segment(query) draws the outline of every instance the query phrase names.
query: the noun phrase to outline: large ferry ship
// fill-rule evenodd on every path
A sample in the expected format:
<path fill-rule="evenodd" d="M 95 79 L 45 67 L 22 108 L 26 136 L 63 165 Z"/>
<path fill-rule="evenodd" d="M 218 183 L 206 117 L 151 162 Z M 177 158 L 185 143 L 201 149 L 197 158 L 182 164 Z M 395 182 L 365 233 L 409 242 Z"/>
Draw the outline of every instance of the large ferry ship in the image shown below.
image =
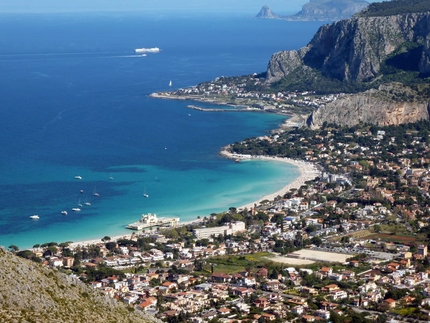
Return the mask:
<path fill-rule="evenodd" d="M 157 47 L 152 47 L 154 48 L 139 48 L 135 49 L 135 53 L 156 53 L 161 52 L 161 49 Z"/>

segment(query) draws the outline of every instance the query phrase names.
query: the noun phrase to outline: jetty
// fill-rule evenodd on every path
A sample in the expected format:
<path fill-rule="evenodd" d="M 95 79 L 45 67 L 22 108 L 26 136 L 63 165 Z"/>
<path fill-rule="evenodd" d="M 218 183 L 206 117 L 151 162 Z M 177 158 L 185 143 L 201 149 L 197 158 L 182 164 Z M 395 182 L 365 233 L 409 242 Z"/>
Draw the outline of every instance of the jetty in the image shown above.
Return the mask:
<path fill-rule="evenodd" d="M 130 224 L 125 227 L 132 230 L 142 230 L 147 228 L 162 227 L 174 227 L 178 226 L 180 219 L 178 218 L 157 218 L 156 214 L 147 213 L 149 214 L 142 214 L 142 218 L 138 221 Z"/>
<path fill-rule="evenodd" d="M 256 108 L 244 107 L 221 108 L 205 108 L 194 105 L 188 105 L 187 108 L 205 112 L 242 112 L 259 111 L 263 111 L 261 110 Z"/>

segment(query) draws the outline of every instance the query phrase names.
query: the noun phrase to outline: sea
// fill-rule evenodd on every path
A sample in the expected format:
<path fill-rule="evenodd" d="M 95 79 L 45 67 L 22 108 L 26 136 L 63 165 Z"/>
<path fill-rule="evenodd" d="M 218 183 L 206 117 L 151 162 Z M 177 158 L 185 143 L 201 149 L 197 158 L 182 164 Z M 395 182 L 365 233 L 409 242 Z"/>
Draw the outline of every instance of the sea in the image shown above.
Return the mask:
<path fill-rule="evenodd" d="M 237 76 L 265 71 L 271 55 L 280 50 L 297 49 L 307 44 L 322 23 L 257 19 L 241 14 L 167 15 L 160 13 L 124 13 L 0 14 L 0 72 L 0 170 L 0 245 L 29 248 L 36 244 L 86 240 L 131 233 L 124 226 L 140 219 L 142 214 L 151 213 L 161 217 L 179 217 L 181 221 L 188 221 L 256 201 L 286 185 L 298 176 L 298 170 L 293 166 L 279 162 L 255 161 L 235 163 L 218 155 L 222 146 L 247 138 L 265 135 L 284 121 L 285 117 L 266 113 L 215 113 L 190 110 L 187 106 L 193 102 L 149 98 L 150 93 L 188 87 L 223 76 Z M 160 47 L 161 53 L 135 54 L 134 48 Z M 71 211 L 82 204 L 80 212 Z M 32 220 L 31 215 L 38 215 L 40 219 Z"/>

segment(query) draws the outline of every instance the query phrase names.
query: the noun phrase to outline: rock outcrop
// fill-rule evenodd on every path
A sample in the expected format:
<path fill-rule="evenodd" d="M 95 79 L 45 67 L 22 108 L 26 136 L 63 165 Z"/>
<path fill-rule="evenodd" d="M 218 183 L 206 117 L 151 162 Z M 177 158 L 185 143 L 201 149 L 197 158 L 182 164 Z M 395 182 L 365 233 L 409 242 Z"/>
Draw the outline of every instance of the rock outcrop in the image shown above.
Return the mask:
<path fill-rule="evenodd" d="M 78 279 L 58 272 L 33 262 L 14 255 L 0 247 L 0 279 L 2 283 L 0 290 L 0 322 L 42 322 L 59 323 L 86 322 L 99 323 L 110 322 L 127 323 L 131 322 L 152 323 L 161 323 L 159 320 L 128 307 L 122 303 L 106 296 L 84 284 Z"/>
<path fill-rule="evenodd" d="M 341 96 L 336 100 L 317 110 L 310 115 L 307 121 L 308 126 L 313 129 L 321 127 L 324 122 L 341 126 L 353 126 L 361 122 L 383 126 L 388 125 L 396 125 L 406 123 L 412 123 L 421 120 L 429 120 L 430 103 L 422 100 L 417 92 L 399 83 L 389 83 L 391 84 L 381 85 L 378 90 L 374 89 L 358 94 L 350 94 Z"/>
<path fill-rule="evenodd" d="M 428 73 L 430 69 L 430 12 L 377 17 L 356 17 L 335 22 L 321 27 L 307 46 L 298 51 L 282 52 L 274 53 L 268 65 L 266 80 L 269 84 L 280 80 L 288 76 L 294 69 L 307 67 L 319 70 L 324 76 L 344 81 L 367 81 L 373 79 L 380 71 L 382 64 L 405 44 L 414 44 L 414 53 L 418 52 L 416 65 L 413 58 L 409 59 L 416 69 L 423 73 Z M 408 54 L 409 47 L 406 47 L 404 55 Z"/>
<path fill-rule="evenodd" d="M 273 19 L 278 19 L 282 17 L 274 13 L 273 12 L 267 5 L 264 5 L 260 11 L 256 16 L 256 18 Z"/>

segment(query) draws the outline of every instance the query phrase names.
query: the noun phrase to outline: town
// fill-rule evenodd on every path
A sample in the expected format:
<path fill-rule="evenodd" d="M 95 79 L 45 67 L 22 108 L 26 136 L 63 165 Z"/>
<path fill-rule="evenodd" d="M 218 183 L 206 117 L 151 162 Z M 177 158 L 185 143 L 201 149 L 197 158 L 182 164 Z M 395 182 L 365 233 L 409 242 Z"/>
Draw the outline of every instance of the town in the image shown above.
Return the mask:
<path fill-rule="evenodd" d="M 131 236 L 113 240 L 106 235 L 99 244 L 70 247 L 69 242 L 35 245 L 32 249 L 19 251 L 16 246 L 8 247 L 17 254 L 58 269 L 87 283 L 104 294 L 127 304 L 132 308 L 152 314 L 166 322 L 223 323 L 242 322 L 426 322 L 430 320 L 430 263 L 428 257 L 430 202 L 429 184 L 430 138 L 429 122 L 423 121 L 414 124 L 380 127 L 362 124 L 353 127 L 339 128 L 327 124 L 318 130 L 295 126 L 268 135 L 231 144 L 226 149 L 236 158 L 266 156 L 303 160 L 313 164 L 321 171 L 319 177 L 272 200 L 264 200 L 250 208 L 240 209 L 233 207 L 221 213 L 208 215 L 191 224 L 147 231 L 140 226 Z M 277 98 L 269 104 L 276 107 Z M 327 97 L 319 100 L 335 99 Z"/>

